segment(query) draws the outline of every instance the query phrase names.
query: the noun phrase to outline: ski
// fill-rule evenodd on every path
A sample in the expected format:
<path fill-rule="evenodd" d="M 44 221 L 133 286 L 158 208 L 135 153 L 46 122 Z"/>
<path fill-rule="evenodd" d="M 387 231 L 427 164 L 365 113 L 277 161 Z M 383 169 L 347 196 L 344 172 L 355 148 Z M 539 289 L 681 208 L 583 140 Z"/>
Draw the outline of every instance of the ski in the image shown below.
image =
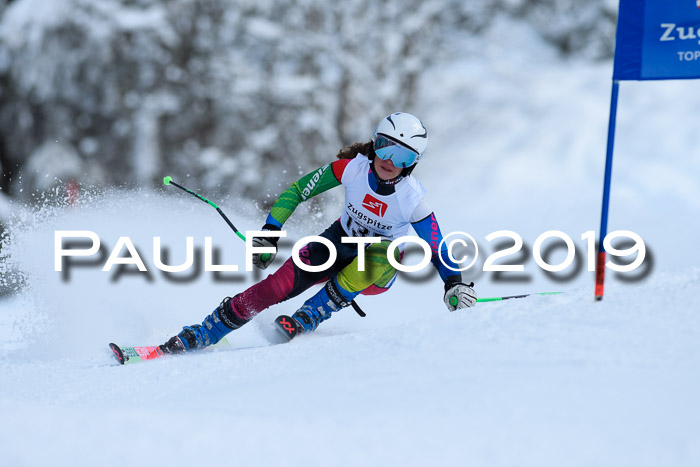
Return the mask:
<path fill-rule="evenodd" d="M 160 358 L 166 355 L 174 355 L 164 352 L 161 346 L 120 346 L 111 342 L 109 346 L 116 360 L 122 365 L 137 363 Z M 231 344 L 224 338 L 216 344 L 206 348 L 214 348 L 228 346 Z"/>
<path fill-rule="evenodd" d="M 114 343 L 110 343 L 109 346 L 118 362 L 123 365 L 159 358 L 163 356 L 164 352 L 157 346 L 121 347 Z"/>
<path fill-rule="evenodd" d="M 289 316 L 285 315 L 279 315 L 275 320 L 275 327 L 285 342 L 291 341 L 294 337 L 302 332 L 302 329 L 295 319 Z"/>

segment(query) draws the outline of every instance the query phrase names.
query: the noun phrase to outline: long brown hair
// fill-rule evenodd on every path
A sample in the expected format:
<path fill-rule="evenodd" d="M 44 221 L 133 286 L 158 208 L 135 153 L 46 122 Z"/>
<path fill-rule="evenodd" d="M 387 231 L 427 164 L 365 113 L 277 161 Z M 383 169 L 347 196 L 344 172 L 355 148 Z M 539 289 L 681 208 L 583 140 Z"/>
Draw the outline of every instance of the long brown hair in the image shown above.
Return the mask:
<path fill-rule="evenodd" d="M 367 156 L 370 160 L 373 160 L 375 155 L 373 147 L 373 143 L 371 140 L 367 142 L 357 142 L 343 148 L 339 151 L 337 155 L 337 159 L 353 159 L 359 154 L 363 154 Z"/>

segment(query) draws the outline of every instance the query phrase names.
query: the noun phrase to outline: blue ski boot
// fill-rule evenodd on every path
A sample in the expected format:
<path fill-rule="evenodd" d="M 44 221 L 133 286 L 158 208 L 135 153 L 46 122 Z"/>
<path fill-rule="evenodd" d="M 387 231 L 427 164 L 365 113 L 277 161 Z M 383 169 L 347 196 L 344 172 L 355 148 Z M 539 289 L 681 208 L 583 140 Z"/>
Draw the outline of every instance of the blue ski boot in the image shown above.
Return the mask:
<path fill-rule="evenodd" d="M 314 331 L 320 323 L 330 318 L 332 313 L 351 305 L 352 300 L 360 293 L 347 291 L 338 284 L 336 277 L 327 282 L 325 286 L 315 295 L 306 301 L 299 310 L 298 310 L 291 316 L 300 326 L 299 332 L 307 332 Z"/>
<path fill-rule="evenodd" d="M 216 309 L 209 315 L 204 320 L 201 325 L 197 324 L 183 327 L 183 329 L 178 335 L 173 337 L 160 347 L 166 353 L 177 353 L 188 351 L 201 349 L 217 343 L 226 335 L 232 331 L 240 327 L 247 322 L 237 316 L 233 309 L 233 305 L 230 297 L 226 297 Z"/>

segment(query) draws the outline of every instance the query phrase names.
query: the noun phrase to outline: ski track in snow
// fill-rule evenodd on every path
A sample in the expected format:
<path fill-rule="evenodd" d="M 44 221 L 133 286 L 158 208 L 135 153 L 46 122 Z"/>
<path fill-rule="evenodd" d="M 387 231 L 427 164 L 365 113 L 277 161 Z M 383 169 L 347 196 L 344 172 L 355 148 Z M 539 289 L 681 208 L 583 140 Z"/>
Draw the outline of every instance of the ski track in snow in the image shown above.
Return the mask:
<path fill-rule="evenodd" d="M 185 284 L 171 284 L 152 268 L 152 238 L 159 235 L 172 252 L 171 265 L 184 262 L 184 236 L 193 236 L 198 248 L 209 235 L 222 252 L 222 263 L 243 265 L 242 245 L 211 210 L 181 193 L 115 192 L 85 197 L 76 209 L 18 210 L 12 241 L 3 249 L 4 281 L 23 275 L 18 292 L 0 303 L 0 435 L 4 465 L 189 465 L 196 464 L 285 465 L 692 466 L 700 464 L 700 298 L 697 248 L 683 251 L 678 246 L 693 244 L 697 232 L 687 222 L 700 214 L 697 198 L 697 84 L 657 83 L 644 88 L 625 83 L 622 90 L 610 228 L 638 230 L 654 249 L 657 266 L 646 281 L 631 286 L 609 278 L 604 302 L 593 304 L 593 274 L 585 272 L 571 282 L 558 285 L 537 274 L 531 283 L 494 284 L 486 275 L 476 282 L 481 297 L 560 289 L 566 294 L 483 304 L 451 314 L 444 310 L 440 280 L 418 285 L 399 280 L 390 293 L 360 300 L 369 317 L 361 319 L 350 311 L 340 312 L 313 334 L 283 345 L 268 345 L 262 334 L 277 314 L 293 312 L 308 294 L 267 310 L 229 337 L 231 348 L 119 367 L 106 344 L 141 345 L 161 343 L 184 325 L 201 321 L 221 300 L 253 282 L 249 275 L 239 282 L 214 282 L 210 275 Z M 584 231 L 598 229 L 611 65 L 562 64 L 515 31 L 512 38 L 491 38 L 490 46 L 512 58 L 495 64 L 477 54 L 434 72 L 440 86 L 429 75 L 423 114 L 431 132 L 431 151 L 415 172 L 424 182 L 444 232 L 463 229 L 481 237 L 496 230 L 513 228 L 530 241 L 547 229 L 562 229 L 576 239 Z M 94 230 L 111 250 L 120 236 L 131 236 L 152 273 L 152 283 L 141 276 L 125 275 L 116 283 L 98 267 L 72 269 L 67 283 L 53 269 L 54 230 Z M 245 208 L 245 200 L 217 200 L 240 229 L 257 228 L 265 215 Z M 302 209 L 290 221 L 291 238 L 321 231 L 338 213 L 307 223 Z M 443 158 L 433 167 L 429 157 Z M 441 166 L 455 167 L 447 175 Z"/>

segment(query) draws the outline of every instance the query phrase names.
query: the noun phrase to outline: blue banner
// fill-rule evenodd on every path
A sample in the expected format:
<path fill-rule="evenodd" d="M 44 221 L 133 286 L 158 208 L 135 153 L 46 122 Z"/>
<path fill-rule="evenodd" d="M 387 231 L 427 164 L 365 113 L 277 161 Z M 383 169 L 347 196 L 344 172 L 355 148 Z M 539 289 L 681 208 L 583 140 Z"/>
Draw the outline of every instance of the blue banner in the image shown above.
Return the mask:
<path fill-rule="evenodd" d="M 618 80 L 641 80 L 686 79 L 700 78 L 700 0 L 620 0 L 618 19 L 613 79 Z"/>

